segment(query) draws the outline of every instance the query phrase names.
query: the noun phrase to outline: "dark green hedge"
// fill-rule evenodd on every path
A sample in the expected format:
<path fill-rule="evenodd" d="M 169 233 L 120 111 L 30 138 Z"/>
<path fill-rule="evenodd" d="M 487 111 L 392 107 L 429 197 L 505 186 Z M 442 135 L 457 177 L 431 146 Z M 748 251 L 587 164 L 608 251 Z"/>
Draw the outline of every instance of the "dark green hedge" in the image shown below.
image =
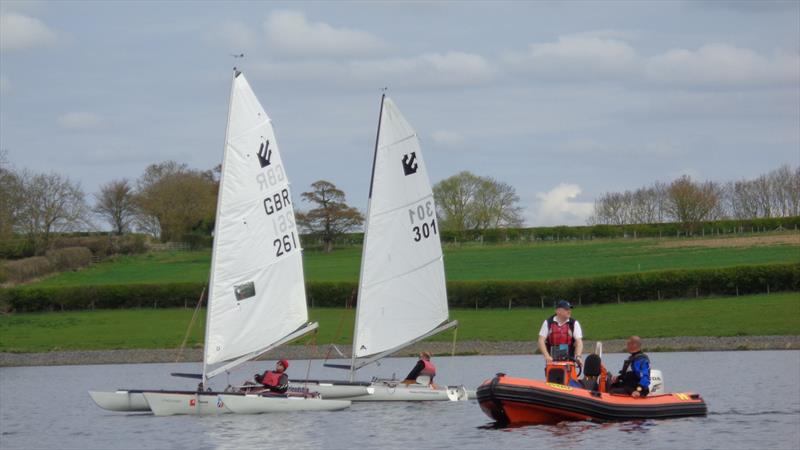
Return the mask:
<path fill-rule="evenodd" d="M 657 299 L 751 294 L 781 291 L 800 291 L 800 263 L 788 264 L 743 266 L 720 269 L 676 270 L 630 274 L 595 278 L 516 282 L 512 281 L 448 281 L 448 294 L 450 306 L 464 308 L 507 308 L 510 302 L 513 307 L 552 307 L 556 299 L 565 298 L 577 304 L 592 304 Z M 65 288 L 17 288 L 0 290 L 0 303 L 16 311 L 66 310 L 100 308 L 169 307 L 193 307 L 204 285 L 198 283 L 178 284 L 97 286 Z M 351 307 L 355 305 L 356 282 L 309 282 L 307 286 L 308 303 L 313 307 Z"/>
<path fill-rule="evenodd" d="M 525 241 L 576 240 L 601 238 L 650 237 L 669 237 L 686 236 L 686 229 L 682 223 L 659 223 L 657 224 L 608 225 L 539 227 L 523 228 L 509 228 L 460 231 L 445 230 L 440 234 L 442 242 L 447 243 L 480 241 L 487 243 L 514 241 Z M 775 218 L 723 220 L 705 222 L 697 225 L 693 236 L 708 236 L 741 233 L 754 233 L 781 230 L 797 230 L 800 226 L 800 216 Z M 336 239 L 336 245 L 361 245 L 363 241 L 363 233 L 347 233 Z M 316 248 L 322 244 L 316 235 L 302 235 L 303 248 Z"/>

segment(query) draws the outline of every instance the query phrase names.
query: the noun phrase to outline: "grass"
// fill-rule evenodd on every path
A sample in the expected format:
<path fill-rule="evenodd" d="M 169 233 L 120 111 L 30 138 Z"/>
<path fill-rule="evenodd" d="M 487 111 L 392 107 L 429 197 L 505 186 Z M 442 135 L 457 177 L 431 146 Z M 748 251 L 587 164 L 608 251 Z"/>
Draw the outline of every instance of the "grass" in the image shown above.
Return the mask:
<path fill-rule="evenodd" d="M 445 247 L 445 267 L 448 280 L 541 280 L 597 276 L 669 269 L 717 268 L 738 265 L 795 262 L 800 261 L 800 246 L 786 244 L 765 246 L 668 248 L 658 245 L 663 241 L 644 239 L 625 241 L 620 240 L 477 246 Z M 63 273 L 29 285 L 46 287 L 138 283 L 205 282 L 209 275 L 210 251 L 165 252 L 119 258 L 115 260 L 94 265 L 82 271 Z M 336 250 L 328 254 L 316 251 L 308 251 L 303 255 L 307 281 L 357 281 L 361 254 L 360 246 Z"/>
<path fill-rule="evenodd" d="M 582 324 L 586 338 L 603 340 L 623 338 L 635 333 L 644 337 L 704 336 L 800 335 L 800 293 L 781 293 L 767 295 L 600 305 L 575 308 L 574 315 Z M 192 314 L 192 309 L 141 309 L 137 310 L 104 310 L 79 312 L 17 314 L 0 317 L 0 352 L 41 352 L 45 351 L 153 348 L 176 348 L 180 345 Z M 529 341 L 533 347 L 540 324 L 553 311 L 538 309 L 485 309 L 481 310 L 457 309 L 451 311 L 451 318 L 459 320 L 458 340 Z M 316 308 L 310 310 L 311 319 L 320 322 L 320 331 L 315 340 L 322 345 L 332 342 L 345 345 L 351 342 L 354 310 Z M 201 346 L 205 320 L 201 316 L 193 327 L 188 347 Z M 452 340 L 452 331 L 430 338 L 439 341 Z"/>

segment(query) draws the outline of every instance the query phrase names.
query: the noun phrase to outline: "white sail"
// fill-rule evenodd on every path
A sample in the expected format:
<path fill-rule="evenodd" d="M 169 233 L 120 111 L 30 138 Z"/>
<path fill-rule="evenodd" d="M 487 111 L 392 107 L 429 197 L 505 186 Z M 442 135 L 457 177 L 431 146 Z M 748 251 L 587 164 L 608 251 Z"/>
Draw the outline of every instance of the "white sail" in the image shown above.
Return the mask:
<path fill-rule="evenodd" d="M 448 319 L 448 312 L 444 268 L 433 194 L 417 136 L 390 98 L 384 97 L 382 104 L 362 259 L 353 350 L 356 357 L 373 355 L 405 344 L 429 332 Z"/>
<path fill-rule="evenodd" d="M 288 181 L 270 120 L 245 78 L 240 72 L 236 72 L 233 82 L 220 185 L 213 248 L 204 363 L 209 365 L 241 357 L 265 348 L 296 330 L 308 320 L 300 243 Z"/>

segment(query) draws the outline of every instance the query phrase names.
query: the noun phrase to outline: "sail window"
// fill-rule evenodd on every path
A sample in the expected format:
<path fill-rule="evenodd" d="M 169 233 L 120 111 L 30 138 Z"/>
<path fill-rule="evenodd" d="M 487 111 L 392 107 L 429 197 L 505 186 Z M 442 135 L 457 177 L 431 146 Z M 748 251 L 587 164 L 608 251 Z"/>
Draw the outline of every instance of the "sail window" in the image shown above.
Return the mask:
<path fill-rule="evenodd" d="M 255 289 L 254 282 L 251 281 L 246 283 L 234 286 L 235 296 L 238 301 L 240 301 L 255 296 Z"/>

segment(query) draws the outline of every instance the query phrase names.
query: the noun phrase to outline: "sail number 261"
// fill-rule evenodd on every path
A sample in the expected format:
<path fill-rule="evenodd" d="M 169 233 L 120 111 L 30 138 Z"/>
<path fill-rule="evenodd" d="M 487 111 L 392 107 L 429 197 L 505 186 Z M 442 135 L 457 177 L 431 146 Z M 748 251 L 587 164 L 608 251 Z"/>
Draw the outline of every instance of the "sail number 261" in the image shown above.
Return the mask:
<path fill-rule="evenodd" d="M 430 200 L 422 204 L 417 205 L 408 210 L 410 222 L 412 226 L 413 240 L 417 242 L 437 234 L 437 229 L 434 206 L 431 200 Z"/>
<path fill-rule="evenodd" d="M 296 233 L 292 232 L 288 234 L 274 240 L 273 244 L 276 250 L 276 257 L 279 257 L 292 251 L 292 250 L 297 248 L 297 239 L 295 234 Z"/>

